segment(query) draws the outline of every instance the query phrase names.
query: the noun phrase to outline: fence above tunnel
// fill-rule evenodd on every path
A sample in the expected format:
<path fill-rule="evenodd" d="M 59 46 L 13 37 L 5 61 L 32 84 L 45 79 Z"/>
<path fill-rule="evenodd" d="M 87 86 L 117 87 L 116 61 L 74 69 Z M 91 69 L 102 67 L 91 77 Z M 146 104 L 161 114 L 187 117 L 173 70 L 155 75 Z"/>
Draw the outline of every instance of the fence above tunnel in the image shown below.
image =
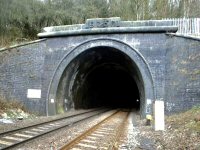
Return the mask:
<path fill-rule="evenodd" d="M 171 21 L 171 22 L 173 26 L 177 26 L 178 28 L 177 34 L 178 32 L 178 34 L 189 35 L 200 36 L 200 18 L 165 18 L 167 19 L 162 19 L 166 21 Z"/>

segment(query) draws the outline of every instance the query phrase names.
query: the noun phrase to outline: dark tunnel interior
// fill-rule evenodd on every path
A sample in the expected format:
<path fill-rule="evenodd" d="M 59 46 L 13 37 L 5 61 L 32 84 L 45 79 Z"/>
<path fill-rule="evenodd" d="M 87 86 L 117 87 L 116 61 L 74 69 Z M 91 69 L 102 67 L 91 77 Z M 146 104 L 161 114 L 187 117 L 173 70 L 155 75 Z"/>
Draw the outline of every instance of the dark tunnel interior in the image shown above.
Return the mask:
<path fill-rule="evenodd" d="M 138 108 L 139 106 L 139 92 L 136 84 L 132 77 L 125 71 L 120 69 L 117 69 L 111 65 L 107 65 L 96 68 L 93 72 L 90 73 L 86 79 L 87 80 L 88 88 L 87 92 L 83 93 L 84 95 L 84 99 L 87 99 L 88 102 L 90 107 L 100 107 L 105 106 L 103 107 L 119 108 L 123 107 L 128 108 L 133 108 L 131 107 Z"/>
<path fill-rule="evenodd" d="M 144 98 L 143 89 L 143 85 L 141 82 L 137 67 L 131 59 L 126 55 L 120 51 L 116 49 L 109 47 L 97 47 L 83 52 L 73 59 L 67 67 L 64 72 L 60 80 L 57 95 L 58 105 L 63 107 L 65 111 L 72 108 L 77 109 L 86 109 L 99 107 L 120 108 L 134 108 L 138 110 L 140 109 L 141 98 Z"/>

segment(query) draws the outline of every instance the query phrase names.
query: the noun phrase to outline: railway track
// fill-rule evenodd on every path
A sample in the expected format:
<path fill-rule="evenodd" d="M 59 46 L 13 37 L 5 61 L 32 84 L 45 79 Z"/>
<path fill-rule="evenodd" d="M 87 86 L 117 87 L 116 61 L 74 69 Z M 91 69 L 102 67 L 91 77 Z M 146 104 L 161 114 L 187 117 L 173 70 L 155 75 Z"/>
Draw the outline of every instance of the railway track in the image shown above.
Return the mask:
<path fill-rule="evenodd" d="M 100 150 L 107 149 L 105 150 L 110 149 L 108 150 L 114 149 L 118 149 L 120 135 L 121 135 L 124 129 L 126 121 L 127 121 L 129 112 L 125 111 L 117 111 L 100 122 L 86 131 L 82 134 L 77 137 L 59 149 L 64 150 L 83 150 L 102 149 Z"/>
<path fill-rule="evenodd" d="M 102 109 L 98 109 L 96 110 L 92 110 L 85 112 L 80 113 L 69 116 L 64 117 L 45 122 L 32 125 L 21 128 L 16 129 L 0 133 L 0 150 L 13 148 L 19 145 L 42 136 L 46 134 L 60 129 L 82 121 L 88 119 L 92 117 L 100 114 L 107 111 L 108 110 Z"/>

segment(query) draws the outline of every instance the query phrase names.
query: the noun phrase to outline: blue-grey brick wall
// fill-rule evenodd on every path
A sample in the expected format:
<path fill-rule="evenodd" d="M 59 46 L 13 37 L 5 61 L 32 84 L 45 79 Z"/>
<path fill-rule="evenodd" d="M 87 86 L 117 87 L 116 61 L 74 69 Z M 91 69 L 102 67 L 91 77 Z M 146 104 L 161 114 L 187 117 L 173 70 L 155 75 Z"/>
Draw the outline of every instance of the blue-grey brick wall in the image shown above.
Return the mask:
<path fill-rule="evenodd" d="M 197 40 L 184 37 L 180 37 L 174 36 L 169 40 L 168 47 L 166 54 L 166 61 L 165 80 L 166 84 L 165 89 L 166 111 L 167 112 L 178 112 L 186 110 L 196 105 L 200 105 L 200 40 Z"/>
<path fill-rule="evenodd" d="M 37 42 L 39 43 L 35 43 L 18 47 L 2 51 L 0 51 L 0 96 L 5 98 L 7 100 L 16 100 L 21 102 L 26 106 L 27 110 L 33 112 L 41 114 L 45 114 L 45 100 L 43 99 L 28 99 L 27 96 L 27 89 L 41 89 L 42 87 L 42 79 L 43 67 L 45 55 L 45 43 L 43 42 Z"/>

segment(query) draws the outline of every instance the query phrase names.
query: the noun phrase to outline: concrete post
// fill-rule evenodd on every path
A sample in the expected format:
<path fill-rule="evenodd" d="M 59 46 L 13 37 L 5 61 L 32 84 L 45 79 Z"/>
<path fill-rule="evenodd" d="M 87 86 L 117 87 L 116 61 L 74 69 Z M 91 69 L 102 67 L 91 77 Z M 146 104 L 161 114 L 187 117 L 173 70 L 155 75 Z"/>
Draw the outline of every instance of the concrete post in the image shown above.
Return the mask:
<path fill-rule="evenodd" d="M 163 130 L 165 129 L 164 114 L 164 101 L 158 100 L 156 100 L 154 104 L 154 127 L 155 131 Z"/>

